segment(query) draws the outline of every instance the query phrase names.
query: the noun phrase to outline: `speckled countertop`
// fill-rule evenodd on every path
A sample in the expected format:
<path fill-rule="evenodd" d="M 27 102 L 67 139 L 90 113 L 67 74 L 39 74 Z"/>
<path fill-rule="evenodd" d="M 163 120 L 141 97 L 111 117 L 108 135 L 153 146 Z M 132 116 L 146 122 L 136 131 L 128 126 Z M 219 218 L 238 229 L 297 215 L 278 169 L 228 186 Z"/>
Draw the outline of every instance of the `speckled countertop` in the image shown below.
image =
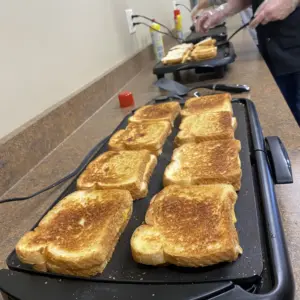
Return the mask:
<path fill-rule="evenodd" d="M 294 174 L 294 185 L 276 186 L 277 196 L 280 208 L 297 286 L 300 286 L 300 205 L 298 200 L 300 179 L 300 131 L 270 73 L 259 53 L 248 32 L 245 30 L 233 38 L 234 46 L 238 57 L 235 63 L 230 67 L 226 77 L 218 82 L 248 84 L 251 88 L 251 93 L 242 96 L 254 100 L 265 135 L 277 135 L 281 137 L 287 148 L 292 162 Z M 130 110 L 121 110 L 118 106 L 117 96 L 115 96 L 96 112 L 79 128 L 23 178 L 4 196 L 10 197 L 29 194 L 55 181 L 75 168 L 90 148 L 110 133 Z M 26 202 L 4 204 L 0 206 L 0 268 L 6 268 L 5 260 L 23 233 L 31 228 L 61 192 L 67 184 Z M 151 85 L 155 78 L 152 74 L 152 61 L 123 88 L 134 93 L 137 106 L 144 104 L 159 94 L 158 90 Z M 239 26 L 238 19 L 228 22 L 230 32 Z M 300 299 L 300 290 L 298 287 L 296 299 Z"/>

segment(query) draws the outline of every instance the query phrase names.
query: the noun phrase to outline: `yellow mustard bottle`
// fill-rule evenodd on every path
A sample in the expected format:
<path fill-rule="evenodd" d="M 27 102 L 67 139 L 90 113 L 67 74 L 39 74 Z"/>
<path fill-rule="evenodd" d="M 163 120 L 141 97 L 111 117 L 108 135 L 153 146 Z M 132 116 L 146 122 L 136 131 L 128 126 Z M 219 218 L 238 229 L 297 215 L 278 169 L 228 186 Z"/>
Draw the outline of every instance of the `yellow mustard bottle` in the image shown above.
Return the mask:
<path fill-rule="evenodd" d="M 176 28 L 177 38 L 181 40 L 179 41 L 183 41 L 184 37 L 183 33 L 182 18 L 181 14 L 180 14 L 176 16 Z"/>

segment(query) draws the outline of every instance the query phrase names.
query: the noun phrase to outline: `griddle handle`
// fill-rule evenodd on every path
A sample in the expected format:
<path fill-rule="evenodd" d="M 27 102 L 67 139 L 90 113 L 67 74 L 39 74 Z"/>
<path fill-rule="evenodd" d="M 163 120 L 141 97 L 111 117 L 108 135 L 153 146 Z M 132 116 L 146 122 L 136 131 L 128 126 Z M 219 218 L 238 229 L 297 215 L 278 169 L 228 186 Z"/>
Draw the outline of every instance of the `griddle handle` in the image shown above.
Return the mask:
<path fill-rule="evenodd" d="M 260 189 L 260 195 L 266 226 L 266 241 L 268 245 L 270 262 L 272 264 L 272 268 L 274 279 L 274 285 L 272 290 L 267 294 L 260 295 L 254 294 L 253 295 L 253 299 L 274 300 L 290 300 L 294 299 L 295 286 L 288 253 L 282 224 L 278 205 L 274 188 L 274 182 L 270 170 L 267 159 L 265 143 L 260 124 L 255 107 L 252 101 L 248 100 L 244 100 L 248 111 L 248 116 L 254 151 L 253 157 L 257 171 L 257 179 Z M 252 299 L 252 298 L 238 297 L 233 297 L 225 299 Z"/>
<path fill-rule="evenodd" d="M 241 93 L 248 92 L 250 91 L 250 87 L 246 85 L 234 84 L 236 85 L 220 84 L 216 84 L 214 85 L 213 86 L 213 90 L 229 92 L 230 93 Z"/>
<path fill-rule="evenodd" d="M 173 71 L 175 72 L 187 70 L 191 69 L 202 68 L 209 68 L 213 70 L 213 69 L 215 66 L 210 64 L 200 63 L 195 64 L 185 63 L 183 66 L 179 67 L 175 70 Z"/>
<path fill-rule="evenodd" d="M 267 155 L 271 170 L 274 181 L 277 184 L 288 184 L 293 183 L 293 179 L 291 163 L 286 149 L 279 137 L 275 136 L 270 136 L 265 138 L 266 149 Z"/>

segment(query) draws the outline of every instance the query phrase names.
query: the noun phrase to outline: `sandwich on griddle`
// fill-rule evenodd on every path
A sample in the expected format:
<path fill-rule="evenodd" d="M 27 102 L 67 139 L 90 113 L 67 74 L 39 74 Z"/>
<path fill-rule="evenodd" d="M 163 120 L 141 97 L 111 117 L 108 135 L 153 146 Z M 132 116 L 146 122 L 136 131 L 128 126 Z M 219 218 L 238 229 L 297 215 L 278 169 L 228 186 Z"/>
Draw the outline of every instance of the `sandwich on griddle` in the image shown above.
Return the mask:
<path fill-rule="evenodd" d="M 187 117 L 183 119 L 180 125 L 180 130 L 178 134 L 175 139 L 176 147 L 186 143 L 197 142 L 195 143 L 211 140 L 234 139 L 234 132 L 237 126 L 236 118 L 232 117 L 232 113 L 227 111 L 220 111 L 222 112 L 208 113 L 197 115 L 192 115 Z"/>
<path fill-rule="evenodd" d="M 173 125 L 174 121 L 180 112 L 181 108 L 178 102 L 167 102 L 169 103 L 165 103 L 154 105 L 147 105 L 142 107 L 135 111 L 135 112 L 133 116 L 129 118 L 129 122 L 137 123 L 148 122 L 155 122 L 164 120 L 169 122 Z"/>
<path fill-rule="evenodd" d="M 204 47 L 211 47 L 216 45 L 216 39 L 213 39 L 212 37 L 209 37 L 205 38 L 205 39 L 201 41 L 196 44 L 195 43 L 195 48 Z"/>
<path fill-rule="evenodd" d="M 149 122 L 139 123 L 129 123 L 126 129 L 120 130 L 114 134 L 111 138 L 109 142 L 109 150 L 139 150 L 144 149 L 149 150 L 152 154 L 156 155 L 160 155 L 162 151 L 163 146 L 167 138 L 171 132 L 171 126 L 170 122 L 166 121 L 160 121 L 153 123 Z"/>
<path fill-rule="evenodd" d="M 217 185 L 191 186 L 184 187 L 175 185 L 167 187 L 155 196 L 152 200 L 146 214 L 145 223 L 136 229 L 131 239 L 131 249 L 134 260 L 139 263 L 149 265 L 162 265 L 167 263 L 185 267 L 199 267 L 213 265 L 222 262 L 228 262 L 235 261 L 242 252 L 239 242 L 235 224 L 236 220 L 234 211 L 234 207 L 237 197 L 235 190 L 231 185 L 227 185 L 215 184 Z"/>
<path fill-rule="evenodd" d="M 34 230 L 26 233 L 16 245 L 16 252 L 19 259 L 24 263 L 32 265 L 34 269 L 45 272 L 48 271 L 63 274 L 88 277 L 101 273 L 109 262 L 119 238 L 126 226 L 131 216 L 133 203 L 132 197 L 128 191 L 122 190 L 109 190 L 107 191 L 78 191 L 69 195 L 62 200 L 53 208 L 45 216 Z"/>
<path fill-rule="evenodd" d="M 144 198 L 148 192 L 148 182 L 157 163 L 157 158 L 147 150 L 137 150 L 133 151 L 122 150 L 118 151 L 109 151 L 102 154 L 89 164 L 84 172 L 79 177 L 77 180 L 77 188 L 80 190 L 98 190 L 119 189 L 128 190 L 131 194 L 134 200 Z"/>
<path fill-rule="evenodd" d="M 217 56 L 217 47 L 210 47 L 206 46 L 208 47 L 202 47 L 194 48 L 190 55 L 192 60 L 196 61 L 208 59 L 211 59 Z"/>
<path fill-rule="evenodd" d="M 167 54 L 162 60 L 162 63 L 166 65 L 177 64 L 186 62 L 190 54 L 193 49 L 194 45 L 192 44 L 182 44 L 172 47 L 170 50 Z"/>
<path fill-rule="evenodd" d="M 225 94 L 219 94 L 203 96 L 196 98 L 190 98 L 190 99 L 186 101 L 184 108 L 181 112 L 182 117 L 184 117 L 197 114 L 201 114 L 210 112 L 214 112 L 227 111 L 233 113 L 232 108 L 231 99 L 231 95 L 227 93 L 223 93 Z"/>
<path fill-rule="evenodd" d="M 198 143 L 187 143 L 174 150 L 171 163 L 167 167 L 164 174 L 164 184 L 165 186 L 174 184 L 188 186 L 186 185 L 221 184 L 231 184 L 238 191 L 241 185 L 241 178 L 242 174 L 241 165 L 239 154 L 241 147 L 240 141 L 232 139 L 228 140 L 223 140 L 209 141 Z"/>

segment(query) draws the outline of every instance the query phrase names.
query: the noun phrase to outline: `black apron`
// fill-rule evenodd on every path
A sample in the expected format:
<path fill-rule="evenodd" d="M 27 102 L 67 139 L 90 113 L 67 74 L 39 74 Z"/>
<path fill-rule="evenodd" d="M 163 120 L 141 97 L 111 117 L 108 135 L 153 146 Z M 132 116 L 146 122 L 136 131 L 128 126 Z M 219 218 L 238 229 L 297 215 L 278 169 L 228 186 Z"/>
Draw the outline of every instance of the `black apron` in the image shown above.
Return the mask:
<path fill-rule="evenodd" d="M 297 72 L 300 72 L 300 8 L 298 7 L 295 11 L 284 20 L 281 21 L 271 22 L 265 25 L 259 25 L 257 28 L 257 34 L 260 50 L 274 76 L 284 75 Z M 252 2 L 254 14 L 258 6 L 264 1 L 258 0 L 253 0 Z"/>

